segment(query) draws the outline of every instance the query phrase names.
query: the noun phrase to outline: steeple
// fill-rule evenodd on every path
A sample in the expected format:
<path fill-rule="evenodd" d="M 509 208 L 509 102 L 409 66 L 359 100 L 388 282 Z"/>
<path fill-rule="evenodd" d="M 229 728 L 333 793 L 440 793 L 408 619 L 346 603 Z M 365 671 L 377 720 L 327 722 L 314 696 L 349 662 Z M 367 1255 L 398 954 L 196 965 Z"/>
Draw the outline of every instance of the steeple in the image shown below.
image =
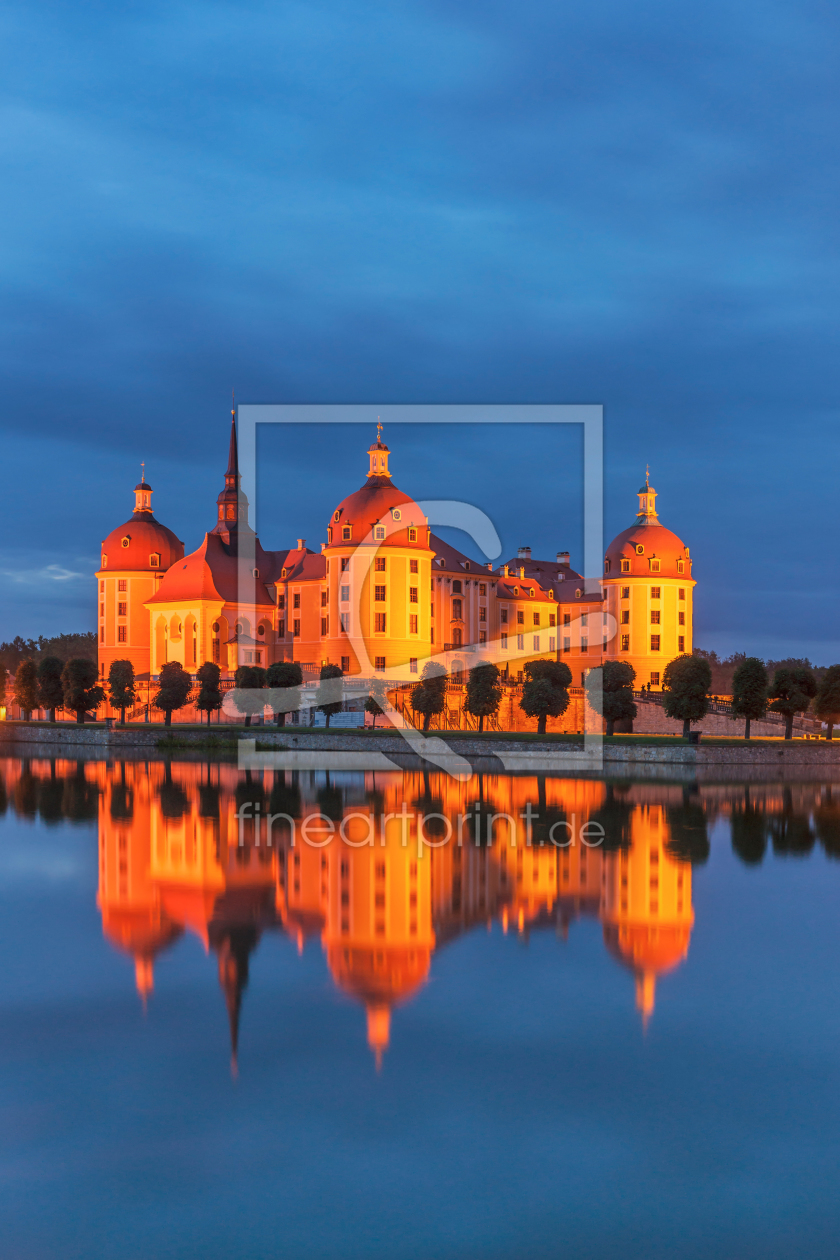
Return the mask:
<path fill-rule="evenodd" d="M 659 524 L 655 504 L 657 492 L 649 483 L 649 468 L 646 468 L 646 476 L 645 483 L 638 492 L 639 500 L 639 510 L 636 515 L 640 524 Z"/>
<path fill-rule="evenodd" d="M 241 489 L 241 477 L 239 472 L 235 406 L 231 409 L 231 426 L 228 463 L 224 479 L 224 487 L 217 499 L 217 524 L 212 532 L 221 535 L 225 542 L 229 543 L 241 532 L 251 532 L 248 520 L 248 501 Z"/>
<path fill-rule="evenodd" d="M 152 488 L 147 483 L 145 477 L 145 463 L 141 463 L 141 482 L 134 487 L 135 501 L 134 516 L 141 514 L 148 519 L 152 515 L 151 500 Z"/>
<path fill-rule="evenodd" d="M 378 420 L 377 427 L 377 440 L 368 449 L 370 465 L 368 474 L 368 478 L 381 478 L 385 480 L 390 480 L 391 474 L 388 467 L 389 449 L 381 440 L 382 424 Z"/>

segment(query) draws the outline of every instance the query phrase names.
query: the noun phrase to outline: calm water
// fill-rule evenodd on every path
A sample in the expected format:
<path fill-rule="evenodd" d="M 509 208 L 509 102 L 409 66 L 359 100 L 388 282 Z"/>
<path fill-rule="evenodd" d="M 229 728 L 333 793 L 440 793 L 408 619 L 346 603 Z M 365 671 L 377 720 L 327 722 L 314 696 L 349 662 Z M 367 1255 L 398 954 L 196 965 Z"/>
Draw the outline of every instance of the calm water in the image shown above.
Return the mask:
<path fill-rule="evenodd" d="M 233 765 L 151 762 L 105 763 L 10 759 L 0 763 L 0 978 L 2 1257 L 306 1257 L 785 1256 L 837 1254 L 840 1145 L 840 808 L 825 785 L 660 785 L 481 775 L 462 785 L 440 774 L 241 774 Z M 270 831 L 234 817 L 244 803 L 248 812 L 279 814 Z M 604 846 L 579 843 L 585 821 L 604 827 Z M 414 815 L 423 813 L 432 847 L 418 844 Z M 527 803 L 538 816 L 526 843 Z"/>

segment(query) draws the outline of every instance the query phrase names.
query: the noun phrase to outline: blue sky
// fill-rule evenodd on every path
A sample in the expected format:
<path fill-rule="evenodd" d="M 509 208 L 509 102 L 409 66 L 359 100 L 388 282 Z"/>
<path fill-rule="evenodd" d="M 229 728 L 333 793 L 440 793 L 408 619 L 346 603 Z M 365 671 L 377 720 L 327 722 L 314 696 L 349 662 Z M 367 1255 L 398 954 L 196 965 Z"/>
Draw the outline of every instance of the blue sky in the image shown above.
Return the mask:
<path fill-rule="evenodd" d="M 695 641 L 701 646 L 840 660 L 834 532 L 838 444 L 838 13 L 825 3 L 684 4 L 432 3 L 10 4 L 0 18 L 6 65 L 0 89 L 3 435 L 7 534 L 0 564 L 0 637 L 94 627 L 93 571 L 100 539 L 128 516 L 140 459 L 146 459 L 158 516 L 194 549 L 211 523 L 225 458 L 230 387 L 243 402 L 512 401 L 603 402 L 606 416 L 606 537 L 630 523 L 646 461 L 660 495 L 661 518 L 691 545 L 698 582 Z M 393 441 L 395 480 L 418 497 L 466 495 L 492 513 L 508 551 L 525 542 L 544 554 L 580 546 L 580 444 L 571 436 L 427 432 Z M 299 535 L 318 547 L 333 503 L 363 480 L 367 432 L 353 444 L 312 441 L 308 432 L 265 443 L 259 522 L 265 546 L 284 546 Z"/>

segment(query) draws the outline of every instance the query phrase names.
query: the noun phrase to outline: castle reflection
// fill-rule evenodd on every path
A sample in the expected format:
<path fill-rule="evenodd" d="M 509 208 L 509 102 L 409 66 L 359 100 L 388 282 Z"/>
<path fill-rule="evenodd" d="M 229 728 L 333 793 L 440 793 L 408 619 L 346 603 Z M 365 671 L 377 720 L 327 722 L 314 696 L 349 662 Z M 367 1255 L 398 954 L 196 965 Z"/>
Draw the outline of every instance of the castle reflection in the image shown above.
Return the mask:
<path fill-rule="evenodd" d="M 99 762 L 5 759 L 0 780 L 0 809 L 47 823 L 99 821 L 98 903 L 105 937 L 133 961 L 137 991 L 145 1005 L 154 989 L 155 960 L 189 932 L 214 956 L 229 1017 L 233 1062 L 236 1066 L 239 1023 L 251 958 L 265 932 L 284 933 L 302 949 L 317 936 L 335 984 L 366 1010 L 368 1043 L 378 1063 L 389 1044 L 392 1013 L 426 984 L 434 952 L 480 924 L 522 934 L 549 929 L 563 938 L 581 917 L 600 920 L 606 950 L 634 976 L 637 1007 L 645 1023 L 654 1011 L 657 979 L 687 958 L 693 924 L 692 865 L 707 859 L 709 823 L 726 814 L 735 853 L 745 864 L 761 863 L 769 841 L 779 855 L 807 855 L 818 839 L 831 857 L 840 854 L 840 809 L 828 787 L 767 785 L 763 788 L 612 784 L 594 780 L 476 775 L 466 785 L 442 773 L 326 774 L 284 772 L 244 773 L 225 763 Z"/>

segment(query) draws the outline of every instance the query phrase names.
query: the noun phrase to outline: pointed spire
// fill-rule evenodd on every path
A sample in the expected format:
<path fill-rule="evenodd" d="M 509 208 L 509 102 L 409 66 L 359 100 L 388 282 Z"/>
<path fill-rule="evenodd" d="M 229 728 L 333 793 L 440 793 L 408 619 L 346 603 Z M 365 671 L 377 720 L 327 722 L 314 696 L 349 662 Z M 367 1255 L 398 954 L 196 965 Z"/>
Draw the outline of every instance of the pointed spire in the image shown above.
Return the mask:
<path fill-rule="evenodd" d="M 228 463 L 224 479 L 224 488 L 217 498 L 217 522 L 212 532 L 221 535 L 225 542 L 230 544 L 239 532 L 251 531 L 248 520 L 248 501 L 241 489 L 241 477 L 238 465 L 238 447 L 236 425 L 236 412 L 234 399 L 231 411 L 231 424 Z"/>
<path fill-rule="evenodd" d="M 239 478 L 238 459 L 238 450 L 236 428 L 236 422 L 235 399 L 232 390 L 231 429 L 228 466 L 226 473 L 226 483 L 228 477 Z"/>

